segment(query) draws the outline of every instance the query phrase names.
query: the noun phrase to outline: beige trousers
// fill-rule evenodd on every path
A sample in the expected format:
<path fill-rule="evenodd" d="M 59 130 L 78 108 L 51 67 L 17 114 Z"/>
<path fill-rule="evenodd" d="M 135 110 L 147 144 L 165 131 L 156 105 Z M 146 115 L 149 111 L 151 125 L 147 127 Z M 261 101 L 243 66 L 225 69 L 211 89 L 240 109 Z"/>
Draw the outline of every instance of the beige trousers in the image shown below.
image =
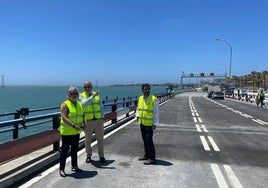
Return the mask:
<path fill-rule="evenodd" d="M 98 148 L 98 153 L 99 157 L 104 157 L 103 141 L 104 131 L 104 123 L 103 119 L 99 119 L 95 120 L 87 120 L 87 124 L 86 124 L 84 132 L 85 132 L 85 146 L 87 154 L 87 157 L 91 157 L 92 155 L 92 151 L 91 144 L 93 133 L 94 132 L 96 137 Z"/>

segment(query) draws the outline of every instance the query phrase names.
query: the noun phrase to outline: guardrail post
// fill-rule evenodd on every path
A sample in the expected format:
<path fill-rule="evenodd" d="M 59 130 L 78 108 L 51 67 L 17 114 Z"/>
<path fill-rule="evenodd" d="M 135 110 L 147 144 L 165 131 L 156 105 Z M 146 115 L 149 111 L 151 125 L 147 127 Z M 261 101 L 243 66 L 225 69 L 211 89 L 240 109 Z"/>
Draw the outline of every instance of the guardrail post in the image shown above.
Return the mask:
<path fill-rule="evenodd" d="M 126 107 L 129 108 L 130 104 L 129 100 L 129 96 L 126 103 Z M 129 113 L 126 113 L 126 117 L 129 117 Z"/>
<path fill-rule="evenodd" d="M 53 125 L 52 123 L 53 129 L 58 129 L 60 125 L 60 119 L 58 115 L 57 117 L 53 117 L 52 122 L 53 120 Z M 53 146 L 53 151 L 59 151 L 60 149 L 60 143 L 58 139 L 58 142 L 54 143 Z"/>
<path fill-rule="evenodd" d="M 12 126 L 14 127 L 13 131 L 13 139 L 17 139 L 18 137 L 18 130 L 19 124 L 16 124 Z M 14 119 L 19 119 L 20 117 L 20 110 L 15 110 L 17 111 L 14 116 Z"/>
<path fill-rule="evenodd" d="M 123 103 L 122 107 L 124 108 L 126 106 L 125 102 L 125 98 L 123 98 Z"/>
<path fill-rule="evenodd" d="M 118 105 L 114 104 L 110 107 L 112 108 L 112 112 L 116 112 L 117 110 L 117 106 Z M 112 124 L 118 123 L 117 122 L 117 118 L 113 118 L 115 119 L 112 119 Z M 114 103 L 116 103 L 117 99 L 115 99 Z"/>

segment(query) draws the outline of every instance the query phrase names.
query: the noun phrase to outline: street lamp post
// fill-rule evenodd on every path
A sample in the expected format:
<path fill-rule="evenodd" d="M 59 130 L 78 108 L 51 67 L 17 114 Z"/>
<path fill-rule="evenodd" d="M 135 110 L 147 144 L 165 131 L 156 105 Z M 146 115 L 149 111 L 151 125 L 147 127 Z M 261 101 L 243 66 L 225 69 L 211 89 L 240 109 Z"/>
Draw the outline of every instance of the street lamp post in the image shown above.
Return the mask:
<path fill-rule="evenodd" d="M 227 69 L 226 65 L 222 64 L 219 64 L 219 65 L 224 67 L 225 69 L 224 76 L 227 77 Z"/>
<path fill-rule="evenodd" d="M 224 42 L 229 46 L 230 50 L 230 59 L 229 72 L 229 79 L 231 79 L 231 71 L 232 67 L 231 69 L 232 65 L 232 47 L 230 43 L 224 40 L 222 40 L 218 38 L 214 40 L 219 41 L 223 41 Z"/>

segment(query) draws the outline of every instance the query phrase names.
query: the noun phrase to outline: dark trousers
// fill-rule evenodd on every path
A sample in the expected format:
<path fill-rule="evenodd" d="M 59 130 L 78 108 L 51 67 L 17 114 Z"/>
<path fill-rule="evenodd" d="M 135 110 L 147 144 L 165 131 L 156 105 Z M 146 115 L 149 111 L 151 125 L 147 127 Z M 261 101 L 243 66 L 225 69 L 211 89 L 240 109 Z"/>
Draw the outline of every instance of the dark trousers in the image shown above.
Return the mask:
<path fill-rule="evenodd" d="M 155 149 L 153 139 L 153 131 L 152 126 L 148 126 L 140 125 L 140 128 L 143 141 L 144 145 L 144 149 L 145 155 L 143 156 L 152 160 L 155 160 Z"/>
<path fill-rule="evenodd" d="M 77 167 L 77 155 L 79 143 L 79 136 L 81 135 L 77 134 L 79 135 L 71 135 L 65 136 L 67 135 L 62 135 L 62 142 L 60 158 L 60 170 L 64 170 L 65 168 L 66 163 L 66 159 L 68 154 L 69 147 L 71 146 L 71 163 L 72 167 Z"/>

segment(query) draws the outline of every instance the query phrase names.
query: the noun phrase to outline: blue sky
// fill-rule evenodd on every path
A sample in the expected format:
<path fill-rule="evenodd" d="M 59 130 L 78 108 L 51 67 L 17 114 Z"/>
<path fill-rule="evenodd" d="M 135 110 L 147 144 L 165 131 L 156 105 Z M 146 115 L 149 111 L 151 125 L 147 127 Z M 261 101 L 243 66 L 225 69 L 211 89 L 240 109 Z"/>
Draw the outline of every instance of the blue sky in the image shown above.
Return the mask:
<path fill-rule="evenodd" d="M 232 69 L 232 75 L 238 76 L 248 74 L 253 71 L 261 71 L 268 70 L 268 1 L 262 0 L 128 0 L 0 0 L 0 74 L 5 76 L 5 85 L 81 85 L 86 80 L 98 81 L 98 85 L 141 83 L 147 82 L 152 83 L 180 82 L 181 72 L 198 74 L 202 72 L 206 74 L 213 72 L 217 74 L 224 74 L 229 68 L 230 48 L 224 41 L 216 42 L 215 37 L 229 42 L 233 48 Z"/>

